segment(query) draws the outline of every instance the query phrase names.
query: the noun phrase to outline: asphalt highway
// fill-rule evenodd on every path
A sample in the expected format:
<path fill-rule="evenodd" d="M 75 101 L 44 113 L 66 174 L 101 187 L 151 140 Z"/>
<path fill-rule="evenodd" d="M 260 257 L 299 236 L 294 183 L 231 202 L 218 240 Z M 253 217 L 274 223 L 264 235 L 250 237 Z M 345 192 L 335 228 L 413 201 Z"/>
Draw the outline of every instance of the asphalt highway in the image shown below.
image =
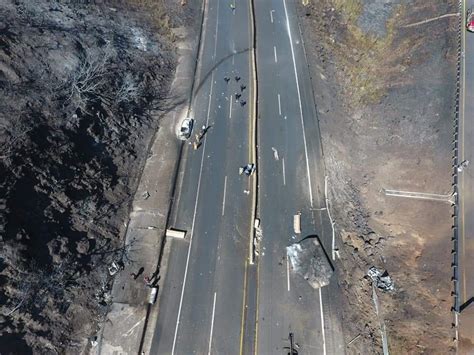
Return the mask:
<path fill-rule="evenodd" d="M 152 346 L 152 354 L 197 354 L 211 353 L 234 354 L 239 353 L 243 340 L 243 314 L 249 236 L 252 219 L 251 212 L 252 195 L 251 178 L 239 174 L 239 166 L 249 163 L 250 148 L 249 133 L 250 126 L 249 99 L 250 86 L 249 57 L 249 5 L 247 1 L 239 1 L 234 11 L 225 1 L 210 0 L 207 4 L 202 41 L 202 51 L 199 59 L 195 98 L 192 104 L 192 115 L 196 120 L 195 133 L 204 125 L 211 126 L 201 147 L 195 151 L 189 143 L 185 147 L 178 182 L 179 193 L 175 201 L 172 222 L 174 227 L 188 231 L 186 240 L 173 240 L 165 281 L 159 299 L 159 315 Z M 242 94 L 240 100 L 236 101 L 236 93 Z M 241 78 L 237 82 L 235 75 Z M 225 77 L 231 78 L 227 83 Z M 243 91 L 241 85 L 247 86 Z"/>
<path fill-rule="evenodd" d="M 336 280 L 332 280 L 330 286 L 317 290 L 313 289 L 302 277 L 293 271 L 287 257 L 286 250 L 287 246 L 309 235 L 318 235 L 328 255 L 332 255 L 332 230 L 325 207 L 324 182 L 324 170 L 318 125 L 308 69 L 293 2 L 284 0 L 270 1 L 255 1 L 255 9 L 257 44 L 257 59 L 259 94 L 258 100 L 259 164 L 259 204 L 258 209 L 263 235 L 259 259 L 257 353 L 262 354 L 283 354 L 289 345 L 289 332 L 293 333 L 301 354 L 342 354 L 344 350 L 337 306 L 338 293 Z M 302 233 L 296 236 L 293 229 L 293 215 L 301 212 Z"/>
<path fill-rule="evenodd" d="M 461 87 L 459 127 L 460 131 L 458 140 L 460 161 L 469 160 L 470 164 L 459 175 L 459 247 L 460 253 L 459 257 L 460 273 L 460 305 L 466 305 L 474 296 L 474 278 L 472 274 L 474 267 L 474 260 L 472 256 L 474 252 L 474 221 L 472 217 L 474 213 L 474 174 L 473 170 L 474 156 L 474 124 L 473 120 L 474 114 L 474 34 L 468 32 L 462 28 L 462 43 L 464 55 L 462 59 Z M 474 349 L 474 305 L 472 304 L 461 312 L 459 325 L 462 353 L 472 353 Z M 474 7 L 474 0 L 463 0 L 463 27 L 466 22 L 465 17 L 467 9 Z"/>
<path fill-rule="evenodd" d="M 284 0 L 255 1 L 256 51 L 258 74 L 258 161 L 252 162 L 252 149 L 257 148 L 252 140 L 252 58 L 249 49 L 252 43 L 251 10 L 249 1 L 232 2 L 209 0 L 206 4 L 202 49 L 198 64 L 196 92 L 192 105 L 192 115 L 196 120 L 196 132 L 202 125 L 211 126 L 199 151 L 186 144 L 178 177 L 177 194 L 173 206 L 171 226 L 188 232 L 185 240 L 173 240 L 164 283 L 160 290 L 158 320 L 153 339 L 152 354 L 287 354 L 288 336 L 292 332 L 301 354 L 344 354 L 339 317 L 337 279 L 321 290 L 315 290 L 299 275 L 293 271 L 287 260 L 286 247 L 307 235 L 318 235 L 329 257 L 333 255 L 332 229 L 325 209 L 324 172 L 318 124 L 307 63 L 293 3 Z M 239 167 L 248 163 L 256 163 L 259 181 L 257 215 L 261 220 L 263 238 L 255 265 L 249 265 L 249 243 L 253 224 L 252 205 L 256 196 L 252 186 L 253 178 L 238 174 Z M 302 216 L 302 235 L 293 234 L 293 215 L 299 212 Z M 242 106 L 234 97 L 239 92 L 247 103 Z M 247 86 L 242 92 L 240 85 Z"/>

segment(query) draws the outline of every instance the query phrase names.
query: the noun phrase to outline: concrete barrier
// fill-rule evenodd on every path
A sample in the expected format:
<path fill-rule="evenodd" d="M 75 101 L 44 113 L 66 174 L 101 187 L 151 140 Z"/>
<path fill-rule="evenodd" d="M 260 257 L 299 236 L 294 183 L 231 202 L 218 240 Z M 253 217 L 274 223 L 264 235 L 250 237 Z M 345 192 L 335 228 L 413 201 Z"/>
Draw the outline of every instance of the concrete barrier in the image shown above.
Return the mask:
<path fill-rule="evenodd" d="M 177 230 L 177 229 L 170 228 L 166 230 L 166 237 L 170 237 L 180 239 L 184 239 L 186 235 L 186 231 Z"/>

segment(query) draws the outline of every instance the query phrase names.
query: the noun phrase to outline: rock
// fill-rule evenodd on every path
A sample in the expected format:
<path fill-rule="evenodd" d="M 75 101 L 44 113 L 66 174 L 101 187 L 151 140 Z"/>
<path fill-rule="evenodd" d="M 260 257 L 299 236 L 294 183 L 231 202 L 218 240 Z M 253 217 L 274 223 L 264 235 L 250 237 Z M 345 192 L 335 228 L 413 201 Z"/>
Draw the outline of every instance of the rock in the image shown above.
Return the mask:
<path fill-rule="evenodd" d="M 303 277 L 313 288 L 317 289 L 328 285 L 331 277 L 333 273 L 333 269 L 316 235 L 312 237 L 308 237 L 297 243 L 295 243 L 287 247 L 287 256 L 291 263 L 292 271 Z"/>
<path fill-rule="evenodd" d="M 84 240 L 83 240 L 76 242 L 76 249 L 79 254 L 87 254 L 87 253 L 89 250 L 90 245 L 88 240 L 86 239 Z"/>

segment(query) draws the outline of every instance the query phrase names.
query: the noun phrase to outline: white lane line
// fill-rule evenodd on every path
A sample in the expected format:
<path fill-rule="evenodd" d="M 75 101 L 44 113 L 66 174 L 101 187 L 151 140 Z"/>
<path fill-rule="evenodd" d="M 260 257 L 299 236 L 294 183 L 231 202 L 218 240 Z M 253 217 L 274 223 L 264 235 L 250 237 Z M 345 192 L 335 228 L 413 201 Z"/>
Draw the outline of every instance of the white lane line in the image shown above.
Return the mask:
<path fill-rule="evenodd" d="M 323 310 L 322 297 L 321 288 L 319 288 L 319 295 L 320 305 L 321 323 L 322 332 L 323 342 L 323 355 L 326 355 L 326 349 L 325 330 L 324 319 Z"/>
<path fill-rule="evenodd" d="M 235 61 L 235 54 L 236 52 L 235 47 L 235 43 L 233 40 L 232 45 L 232 54 L 233 52 L 232 59 L 232 65 L 234 65 Z"/>
<path fill-rule="evenodd" d="M 202 175 L 203 165 L 205 155 L 207 138 L 205 135 L 204 140 L 203 149 L 200 168 L 197 188 L 196 199 L 195 203 L 191 229 L 190 238 L 186 262 L 184 278 L 180 299 L 177 318 L 175 332 L 173 342 L 172 350 L 171 354 L 174 355 L 180 321 L 180 317 L 181 313 L 183 300 L 184 296 L 184 292 L 186 284 L 189 265 L 190 256 L 193 239 L 195 223 L 196 215 L 200 192 L 200 187 Z M 213 90 L 214 76 L 214 72 L 211 76 L 211 84 L 209 96 L 208 110 L 207 111 L 206 126 L 209 126 L 209 122 L 211 102 Z"/>
<path fill-rule="evenodd" d="M 278 95 L 278 104 L 279 114 L 281 117 L 281 98 L 279 93 Z"/>
<path fill-rule="evenodd" d="M 295 59 L 294 49 L 292 40 L 291 31 L 288 15 L 287 11 L 286 0 L 283 0 L 287 25 L 287 29 L 292 55 L 297 91 L 300 113 L 300 117 L 303 133 L 303 138 L 305 154 L 307 171 L 309 192 L 310 198 L 310 205 L 313 209 L 313 196 L 312 191 L 310 169 L 309 165 L 308 152 L 306 138 L 304 122 L 302 108 L 301 95 L 299 87 L 299 81 L 298 76 Z"/>
<path fill-rule="evenodd" d="M 283 183 L 285 187 L 286 185 L 286 178 L 285 165 L 285 161 L 283 157 L 282 159 L 282 163 L 283 179 Z"/>
<path fill-rule="evenodd" d="M 217 45 L 217 37 L 219 21 L 219 16 L 217 16 L 216 23 L 216 29 L 214 37 L 215 40 L 214 47 L 213 59 L 215 60 L 216 59 Z M 217 7 L 216 9 L 218 15 L 219 13 L 219 0 L 217 3 Z"/>
<path fill-rule="evenodd" d="M 215 314 L 216 296 L 216 292 L 215 291 L 214 296 L 213 306 L 212 317 L 210 333 L 209 344 L 208 351 L 208 355 L 212 354 L 211 353 L 212 341 L 214 322 Z"/>
<path fill-rule="evenodd" d="M 288 254 L 286 259 L 287 269 L 287 290 L 290 291 L 290 280 L 289 267 Z"/>
<path fill-rule="evenodd" d="M 224 185 L 223 199 L 222 206 L 222 216 L 224 216 L 225 210 L 226 193 L 227 177 L 228 176 L 225 176 Z"/>
<path fill-rule="evenodd" d="M 274 46 L 274 58 L 276 64 L 278 61 L 276 49 L 276 46 Z"/>
<path fill-rule="evenodd" d="M 233 95 L 231 95 L 230 98 L 229 113 L 229 118 L 232 118 L 232 109 Z"/>
<path fill-rule="evenodd" d="M 273 12 L 276 10 L 270 10 L 271 23 L 273 23 L 274 22 L 273 17 Z"/>

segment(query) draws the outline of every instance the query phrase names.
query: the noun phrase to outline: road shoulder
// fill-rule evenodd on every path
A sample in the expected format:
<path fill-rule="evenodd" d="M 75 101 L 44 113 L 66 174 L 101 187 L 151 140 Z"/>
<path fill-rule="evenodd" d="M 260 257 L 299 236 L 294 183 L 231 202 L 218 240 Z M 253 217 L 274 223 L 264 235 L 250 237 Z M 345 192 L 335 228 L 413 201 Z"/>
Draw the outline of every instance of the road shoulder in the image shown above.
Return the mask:
<path fill-rule="evenodd" d="M 194 32 L 186 28 L 178 28 L 173 31 L 178 40 L 178 64 L 169 95 L 172 101 L 168 104 L 171 108 L 161 120 L 159 129 L 154 138 L 133 203 L 126 235 L 127 256 L 130 261 L 120 273 L 116 276 L 112 290 L 112 306 L 103 327 L 99 333 L 98 346 L 91 351 L 92 354 L 127 353 L 137 353 L 142 346 L 142 353 L 148 353 L 151 343 L 151 338 L 145 328 L 153 328 L 158 316 L 158 301 L 149 306 L 150 288 L 145 285 L 144 276 L 151 277 L 154 273 L 158 288 L 164 281 L 164 269 L 157 275 L 160 250 L 164 236 L 172 199 L 174 181 L 179 158 L 181 142 L 176 139 L 176 124 L 186 115 L 192 80 L 194 76 L 194 65 L 197 49 Z M 166 264 L 166 247 L 165 249 L 162 264 Z M 138 277 L 134 278 L 141 268 L 145 269 Z"/>

